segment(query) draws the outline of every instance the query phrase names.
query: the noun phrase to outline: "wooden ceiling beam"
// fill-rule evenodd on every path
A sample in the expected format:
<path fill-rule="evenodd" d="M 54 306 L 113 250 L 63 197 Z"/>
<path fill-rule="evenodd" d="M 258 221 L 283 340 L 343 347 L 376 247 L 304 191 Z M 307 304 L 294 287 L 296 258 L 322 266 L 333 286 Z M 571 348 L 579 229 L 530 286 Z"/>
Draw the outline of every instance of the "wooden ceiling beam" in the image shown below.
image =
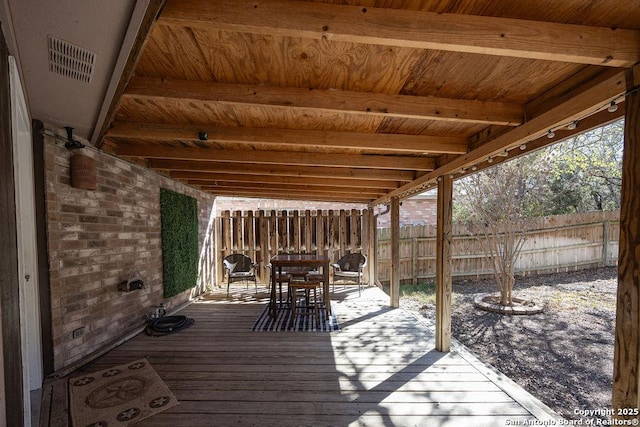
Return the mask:
<path fill-rule="evenodd" d="M 91 139 L 96 148 L 101 148 L 103 144 L 103 138 L 114 118 L 121 99 L 129 81 L 133 76 L 140 57 L 157 21 L 158 16 L 164 7 L 166 0 L 149 0 L 141 22 L 138 28 L 136 39 L 122 68 L 120 78 L 115 88 L 108 88 L 100 116 L 98 118 Z M 137 2 L 135 8 L 137 11 L 143 2 Z M 116 68 L 112 69 L 112 73 L 116 73 L 119 65 L 120 64 L 116 64 Z"/>
<path fill-rule="evenodd" d="M 264 85 L 230 84 L 226 83 L 163 79 L 147 77 L 136 77 L 129 84 L 125 98 L 179 99 L 191 102 L 214 102 L 233 105 L 259 105 L 290 109 L 295 108 L 312 109 L 322 111 L 372 115 L 384 117 L 464 122 L 514 126 L 522 123 L 524 115 L 523 106 L 512 103 L 401 95 L 392 95 L 351 91 L 280 87 Z"/>
<path fill-rule="evenodd" d="M 234 127 L 221 127 L 190 125 L 175 125 L 122 122 L 118 122 L 108 131 L 108 136 L 121 138 L 182 141 L 200 141 L 199 132 L 207 132 L 207 141 L 243 144 L 273 144 L 306 147 L 316 147 L 365 150 L 374 152 L 401 153 L 399 152 L 437 154 L 463 154 L 467 152 L 467 144 L 464 138 L 457 137 L 347 132 Z"/>
<path fill-rule="evenodd" d="M 296 196 L 294 197 L 318 196 L 331 197 L 339 199 L 346 198 L 353 200 L 372 200 L 379 197 L 380 193 L 346 192 L 342 191 L 338 192 L 333 192 L 298 189 L 285 189 L 277 187 L 266 187 L 258 188 L 246 186 L 231 186 L 202 185 L 198 186 L 193 186 L 208 192 L 215 192 L 222 194 L 258 195 L 262 197 L 263 193 L 271 195 L 278 194 L 285 197 Z"/>
<path fill-rule="evenodd" d="M 355 189 L 363 188 L 390 189 L 396 188 L 400 185 L 400 181 L 380 180 L 365 180 L 329 177 L 299 177 L 283 176 L 261 175 L 250 175 L 242 173 L 238 174 L 176 171 L 170 174 L 172 178 L 180 180 L 197 181 L 201 185 L 205 182 L 213 183 L 218 182 L 268 183 L 273 184 L 291 184 L 311 186 L 328 186 L 345 187 Z"/>
<path fill-rule="evenodd" d="M 180 160 L 148 159 L 147 166 L 156 170 L 173 172 L 188 171 L 211 172 L 226 174 L 242 174 L 246 175 L 296 177 L 325 178 L 329 177 L 368 181 L 369 180 L 383 180 L 398 181 L 402 183 L 413 181 L 416 177 L 415 172 L 399 170 L 382 170 L 361 168 L 335 167 L 306 167 L 296 168 L 288 166 L 252 164 L 250 168 L 244 167 L 241 164 L 205 161 L 188 161 Z"/>
<path fill-rule="evenodd" d="M 572 96 L 568 97 L 561 103 L 552 105 L 548 110 L 524 124 L 500 135 L 480 145 L 465 155 L 460 156 L 442 165 L 432 172 L 428 173 L 401 187 L 388 193 L 376 200 L 373 204 L 387 203 L 393 197 L 403 197 L 403 194 L 409 194 L 417 189 L 425 189 L 433 186 L 437 177 L 447 174 L 455 174 L 464 169 L 468 169 L 477 163 L 484 161 L 489 157 L 531 142 L 547 134 L 549 130 L 564 126 L 576 120 L 581 120 L 593 115 L 602 110 L 606 109 L 610 101 L 617 99 L 624 95 L 626 88 L 624 70 L 595 80 L 575 89 Z"/>
<path fill-rule="evenodd" d="M 182 0 L 168 2 L 159 20 L 160 25 L 203 28 L 282 36 L 332 40 L 346 42 L 462 52 L 629 68 L 640 61 L 640 31 L 494 17 L 427 12 L 281 0 L 244 1 L 240 0 Z"/>
<path fill-rule="evenodd" d="M 342 194 L 349 195 L 356 193 L 362 196 L 363 198 L 374 199 L 385 193 L 379 189 L 352 189 L 344 187 L 308 187 L 297 185 L 271 184 L 265 183 L 241 183 L 219 182 L 216 184 L 209 182 L 205 182 L 189 180 L 186 184 L 192 186 L 196 186 L 209 189 L 227 189 L 242 190 L 246 189 L 253 190 L 261 190 L 275 192 L 283 192 L 285 193 L 294 192 L 302 194 Z"/>
<path fill-rule="evenodd" d="M 273 164 L 299 166 L 319 166 L 405 170 L 430 171 L 434 169 L 436 163 L 432 158 L 403 156 L 364 155 L 315 153 L 242 150 L 190 148 L 140 145 L 122 145 L 115 146 L 115 155 L 123 157 L 131 157 L 182 160 L 227 162 L 244 164 L 247 169 L 250 164 Z"/>
<path fill-rule="evenodd" d="M 336 194 L 350 194 L 357 193 L 367 195 L 367 198 L 374 199 L 384 194 L 386 190 L 377 188 L 373 188 L 363 187 L 353 188 L 337 186 L 332 186 L 328 183 L 323 186 L 309 186 L 293 184 L 252 183 L 239 182 L 219 181 L 183 180 L 185 184 L 190 186 L 207 187 L 243 189 L 263 189 L 268 191 L 275 190 L 286 192 L 291 191 L 296 191 L 308 193 L 314 193 L 321 194 L 325 193 Z"/>
<path fill-rule="evenodd" d="M 368 204 L 372 199 L 360 196 L 356 193 L 350 195 L 346 194 L 337 194 L 329 195 L 325 194 L 303 193 L 299 194 L 294 192 L 288 192 L 286 193 L 275 191 L 241 189 L 225 189 L 201 187 L 200 190 L 204 191 L 217 196 L 238 197 L 264 198 L 280 200 L 322 201 L 335 202 Z"/>

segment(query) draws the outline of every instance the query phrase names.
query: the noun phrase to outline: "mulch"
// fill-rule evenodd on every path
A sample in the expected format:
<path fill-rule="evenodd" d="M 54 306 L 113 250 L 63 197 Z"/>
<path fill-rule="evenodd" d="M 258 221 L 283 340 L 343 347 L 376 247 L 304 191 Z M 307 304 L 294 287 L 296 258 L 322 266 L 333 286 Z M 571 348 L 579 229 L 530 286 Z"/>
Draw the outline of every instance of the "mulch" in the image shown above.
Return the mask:
<path fill-rule="evenodd" d="M 602 410 L 611 408 L 617 280 L 617 270 L 614 266 L 572 272 L 523 277 L 517 277 L 513 296 L 529 299 L 544 306 L 544 313 L 527 316 L 511 316 L 481 311 L 472 305 L 475 294 L 495 291 L 495 282 L 488 280 L 470 280 L 453 282 L 452 334 L 482 360 L 498 369 L 554 410 L 567 419 L 580 419 L 579 410 Z M 428 318 L 434 319 L 435 308 L 431 303 L 417 307 L 408 307 Z M 402 305 L 415 305 L 415 301 L 403 299 Z"/>

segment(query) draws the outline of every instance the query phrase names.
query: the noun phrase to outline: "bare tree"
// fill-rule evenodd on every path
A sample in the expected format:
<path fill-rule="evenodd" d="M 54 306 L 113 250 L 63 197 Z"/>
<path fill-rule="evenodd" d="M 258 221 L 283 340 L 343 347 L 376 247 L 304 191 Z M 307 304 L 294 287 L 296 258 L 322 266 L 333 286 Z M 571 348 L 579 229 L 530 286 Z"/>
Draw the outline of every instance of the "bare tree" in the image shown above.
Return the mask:
<path fill-rule="evenodd" d="M 531 210 L 535 203 L 535 193 L 547 184 L 538 162 L 525 161 L 516 159 L 467 177 L 456 184 L 456 198 L 465 200 L 462 204 L 454 203 L 467 212 L 458 212 L 458 217 L 464 217 L 463 223 L 472 235 L 476 237 L 491 265 L 500 295 L 499 301 L 501 305 L 509 306 L 513 304 L 512 292 L 515 281 L 514 274 L 515 265 L 526 239 L 523 221 L 532 214 Z"/>
<path fill-rule="evenodd" d="M 525 242 L 524 220 L 531 217 L 554 214 L 619 208 L 623 121 L 617 122 L 574 137 L 566 141 L 495 166 L 457 181 L 455 185 L 454 221 L 467 226 L 469 232 L 476 237 L 491 265 L 500 294 L 499 303 L 512 306 L 515 264 Z"/>

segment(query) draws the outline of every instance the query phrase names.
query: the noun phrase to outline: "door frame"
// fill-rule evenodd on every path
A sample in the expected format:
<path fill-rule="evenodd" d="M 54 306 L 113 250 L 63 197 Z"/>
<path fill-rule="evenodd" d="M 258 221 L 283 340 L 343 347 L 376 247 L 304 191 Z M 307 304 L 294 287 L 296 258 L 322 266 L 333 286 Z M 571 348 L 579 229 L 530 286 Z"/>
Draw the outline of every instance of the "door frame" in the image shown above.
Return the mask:
<path fill-rule="evenodd" d="M 14 176 L 15 188 L 16 220 L 18 264 L 18 279 L 20 306 L 20 320 L 23 372 L 23 397 L 25 414 L 31 414 L 31 392 L 42 388 L 43 379 L 42 350 L 38 280 L 38 261 L 33 154 L 30 119 L 15 57 L 9 56 L 9 64 Z M 26 420 L 25 426 L 30 423 Z"/>
<path fill-rule="evenodd" d="M 8 50 L 4 35 L 0 28 L 0 123 L 4 124 L 0 128 L 0 232 L 3 242 L 3 254 L 0 263 L 0 333 L 2 342 L 1 351 L 2 362 L 1 367 L 2 384 L 0 386 L 0 424 L 15 426 L 21 426 L 30 421 L 30 417 L 25 415 L 24 388 L 22 362 L 22 352 L 20 320 L 21 316 L 18 273 L 17 234 L 15 196 L 15 180 L 13 170 L 13 145 L 11 124 L 12 120 Z"/>

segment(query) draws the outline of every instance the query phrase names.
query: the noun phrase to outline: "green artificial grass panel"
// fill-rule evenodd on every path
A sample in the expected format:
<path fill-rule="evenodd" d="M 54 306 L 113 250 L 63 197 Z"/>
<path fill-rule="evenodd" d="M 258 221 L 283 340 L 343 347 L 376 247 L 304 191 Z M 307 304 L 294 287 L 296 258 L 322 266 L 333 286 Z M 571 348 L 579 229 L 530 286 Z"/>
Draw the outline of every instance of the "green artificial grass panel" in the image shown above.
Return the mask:
<path fill-rule="evenodd" d="M 177 295 L 186 290 L 195 287 L 197 283 L 198 267 L 198 219 L 197 202 L 194 198 L 165 189 L 161 188 L 160 193 L 161 223 L 161 233 L 163 260 L 164 297 L 168 298 Z"/>

